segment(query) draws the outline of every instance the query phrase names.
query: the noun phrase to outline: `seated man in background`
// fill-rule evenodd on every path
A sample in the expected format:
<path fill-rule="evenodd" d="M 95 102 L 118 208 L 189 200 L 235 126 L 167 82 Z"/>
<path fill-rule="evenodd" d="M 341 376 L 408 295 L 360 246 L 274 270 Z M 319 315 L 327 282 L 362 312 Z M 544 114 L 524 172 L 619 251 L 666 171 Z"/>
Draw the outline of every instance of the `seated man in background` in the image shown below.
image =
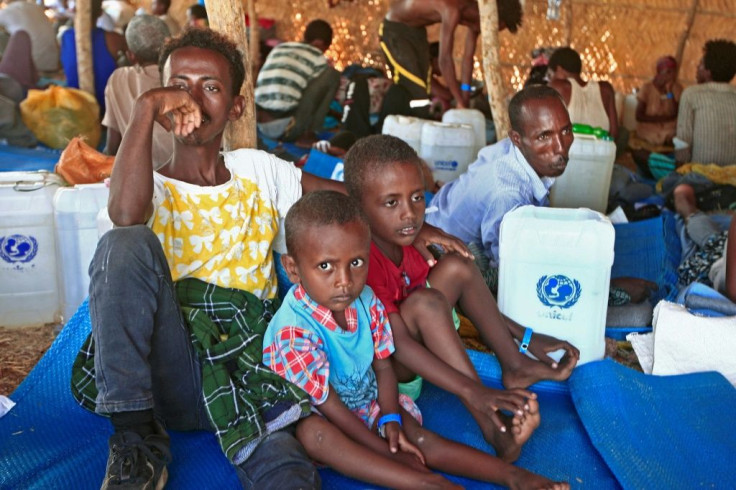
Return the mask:
<path fill-rule="evenodd" d="M 663 56 L 656 62 L 656 75 L 652 80 L 644 84 L 637 95 L 638 104 L 636 110 L 636 117 L 637 123 L 636 134 L 645 141 L 653 145 L 670 145 L 675 134 L 679 101 L 683 90 L 682 86 L 677 80 L 678 63 L 673 56 Z"/>
<path fill-rule="evenodd" d="M 109 155 L 116 155 L 123 136 L 131 121 L 133 108 L 139 95 L 151 89 L 162 86 L 158 66 L 158 53 L 165 40 L 170 34 L 165 22 L 156 16 L 144 14 L 135 16 L 128 25 L 125 35 L 128 48 L 127 56 L 134 66 L 117 68 L 109 78 L 105 91 L 105 99 L 107 110 L 102 121 L 103 126 L 107 127 L 107 142 L 105 153 Z M 173 136 L 157 123 L 153 130 L 153 158 L 154 168 L 158 168 L 170 159 L 173 149 Z"/>
<path fill-rule="evenodd" d="M 333 32 L 329 24 L 322 20 L 314 20 L 307 25 L 302 42 L 287 42 L 274 47 L 266 59 L 256 81 L 255 94 L 258 128 L 266 137 L 288 141 L 295 141 L 299 144 L 310 145 L 316 141 L 316 132 L 320 130 L 339 85 L 340 77 L 339 73 L 329 65 L 325 53 L 331 44 Z"/>
<path fill-rule="evenodd" d="M 609 82 L 584 81 L 581 76 L 582 62 L 579 53 L 569 47 L 561 47 L 554 51 L 549 60 L 548 67 L 549 86 L 553 88 L 559 92 L 567 107 L 572 123 L 584 124 L 605 129 L 615 139 L 618 134 L 618 119 L 616 111 L 614 90 Z"/>
<path fill-rule="evenodd" d="M 710 40 L 704 45 L 702 58 L 698 66 L 697 77 L 698 85 L 686 88 L 682 94 L 677 122 L 677 137 L 689 145 L 689 151 L 678 152 L 676 156 L 678 162 L 693 162 L 705 164 L 713 163 L 722 166 L 736 164 L 736 96 L 736 87 L 729 84 L 736 73 L 736 42 L 725 40 Z"/>
<path fill-rule="evenodd" d="M 655 77 L 643 85 L 637 94 L 636 121 L 636 133 L 630 137 L 629 145 L 632 150 L 632 156 L 637 165 L 644 176 L 651 177 L 648 165 L 649 156 L 653 152 L 668 152 L 661 146 L 669 147 L 671 152 L 672 140 L 676 132 L 678 107 L 683 89 L 681 84 L 677 80 L 678 64 L 673 56 L 663 56 L 657 60 Z"/>
<path fill-rule="evenodd" d="M 549 206 L 549 189 L 566 168 L 573 139 L 572 124 L 562 98 L 554 89 L 543 85 L 531 85 L 513 96 L 508 108 L 511 127 L 508 137 L 481 150 L 476 161 L 459 178 L 444 185 L 431 202 L 431 207 L 436 207 L 437 211 L 427 213 L 425 221 L 459 238 L 470 245 L 485 280 L 492 292 L 497 293 L 501 220 L 507 213 L 523 205 Z M 646 281 L 628 278 L 623 281 L 616 279 L 611 284 L 623 288 L 625 292 L 614 290 L 610 303 L 615 305 L 631 301 L 638 302 L 644 299 L 655 285 Z"/>
<path fill-rule="evenodd" d="M 125 57 L 126 46 L 124 37 L 116 32 L 103 30 L 99 27 L 95 27 L 90 34 L 93 66 L 95 97 L 100 107 L 100 115 L 105 113 L 105 100 L 104 93 L 107 82 L 112 73 L 118 66 L 118 60 Z M 68 86 L 74 88 L 79 88 L 78 64 L 76 48 L 75 29 L 71 28 L 66 30 L 61 34 L 60 49 L 61 62 Z M 103 15 L 101 0 L 91 0 L 90 11 L 92 24 Z"/>

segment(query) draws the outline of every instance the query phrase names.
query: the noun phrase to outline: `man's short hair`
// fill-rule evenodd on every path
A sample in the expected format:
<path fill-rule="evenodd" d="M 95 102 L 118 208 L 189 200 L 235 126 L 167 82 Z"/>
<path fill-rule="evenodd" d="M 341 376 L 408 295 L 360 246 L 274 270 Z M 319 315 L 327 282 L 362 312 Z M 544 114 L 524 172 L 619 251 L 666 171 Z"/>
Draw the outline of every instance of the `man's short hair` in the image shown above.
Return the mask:
<path fill-rule="evenodd" d="M 703 47 L 704 51 L 703 62 L 705 67 L 711 74 L 713 81 L 718 82 L 730 82 L 736 74 L 736 44 L 732 41 L 722 39 L 708 40 Z"/>
<path fill-rule="evenodd" d="M 507 29 L 512 33 L 516 33 L 522 24 L 523 12 L 522 6 L 519 0 L 497 0 L 497 5 L 499 21 L 503 22 Z"/>
<path fill-rule="evenodd" d="M 578 52 L 569 47 L 563 47 L 556 49 L 550 57 L 548 64 L 548 68 L 554 71 L 558 66 L 573 74 L 580 74 L 582 69 L 582 63 L 581 58 Z"/>
<path fill-rule="evenodd" d="M 135 16 L 129 23 L 125 32 L 125 37 L 127 45 L 130 50 L 136 57 L 139 63 L 155 63 L 158 59 L 159 52 L 164 43 L 166 38 L 170 36 L 170 32 L 168 27 L 164 21 L 153 15 L 144 14 Z"/>
<path fill-rule="evenodd" d="M 301 241 L 304 231 L 318 226 L 335 225 L 342 225 L 356 221 L 363 223 L 369 233 L 368 223 L 358 203 L 348 195 L 335 191 L 326 190 L 310 192 L 301 197 L 289 210 L 285 219 L 285 236 L 288 253 L 294 255 L 303 244 Z"/>
<path fill-rule="evenodd" d="M 344 161 L 344 179 L 348 193 L 359 201 L 367 181 L 374 176 L 379 174 L 386 168 L 405 162 L 416 164 L 421 175 L 419 158 L 414 150 L 404 141 L 394 136 L 380 134 L 382 135 L 373 135 L 359 139 L 346 153 Z"/>
<path fill-rule="evenodd" d="M 551 98 L 559 100 L 565 107 L 564 101 L 556 90 L 546 85 L 536 84 L 538 85 L 529 85 L 514 95 L 509 104 L 508 109 L 511 129 L 523 135 L 524 118 L 523 115 L 523 108 L 527 101 L 534 100 L 542 100 Z"/>
<path fill-rule="evenodd" d="M 159 56 L 158 64 L 160 73 L 163 74 L 164 66 L 171 53 L 177 49 L 189 47 L 195 47 L 210 50 L 221 54 L 227 61 L 230 67 L 230 74 L 232 82 L 232 95 L 239 95 L 245 76 L 245 69 L 242 54 L 231 40 L 224 35 L 210 29 L 191 28 L 184 31 L 184 33 L 177 37 L 168 39 L 164 45 Z"/>
<path fill-rule="evenodd" d="M 332 44 L 333 31 L 330 25 L 325 20 L 317 19 L 308 24 L 304 33 L 304 42 L 308 44 L 316 40 L 322 40 L 328 48 Z"/>

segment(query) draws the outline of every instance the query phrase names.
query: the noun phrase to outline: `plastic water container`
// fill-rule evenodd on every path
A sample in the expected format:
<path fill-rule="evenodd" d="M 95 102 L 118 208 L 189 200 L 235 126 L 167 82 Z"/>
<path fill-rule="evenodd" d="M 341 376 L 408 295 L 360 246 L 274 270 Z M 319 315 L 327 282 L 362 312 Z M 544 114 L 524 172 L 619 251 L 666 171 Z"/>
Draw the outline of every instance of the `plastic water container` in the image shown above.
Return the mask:
<path fill-rule="evenodd" d="M 108 213 L 106 206 L 101 209 L 97 215 L 96 219 L 97 231 L 97 236 L 98 240 L 109 230 L 113 229 L 114 225 L 111 220 Z"/>
<path fill-rule="evenodd" d="M 529 206 L 523 206 L 507 214 L 503 219 L 500 230 L 498 306 L 502 312 L 523 326 L 530 327 L 535 331 L 569 341 L 581 351 L 581 363 L 603 358 L 605 349 L 605 328 L 611 268 L 614 256 L 614 227 L 604 215 L 588 209 L 559 209 Z"/>
<path fill-rule="evenodd" d="M 382 134 L 386 134 L 396 136 L 404 141 L 418 153 L 420 152 L 422 132 L 422 128 L 429 120 L 409 116 L 395 115 L 390 115 L 385 118 L 382 129 Z"/>
<path fill-rule="evenodd" d="M 585 207 L 604 213 L 608 203 L 609 191 L 616 151 L 615 143 L 611 141 L 601 140 L 592 135 L 575 134 L 575 138 L 569 152 L 569 161 L 567 167 L 562 175 L 556 178 L 555 182 L 550 190 L 550 202 L 553 207 L 564 208 L 570 208 Z"/>
<path fill-rule="evenodd" d="M 622 126 L 623 126 L 630 131 L 635 131 L 637 126 L 636 113 L 638 102 L 636 93 L 626 94 L 623 105 L 623 111 L 621 120 Z"/>
<path fill-rule="evenodd" d="M 453 180 L 466 171 L 469 164 L 473 162 L 477 154 L 475 150 L 475 133 L 472 126 L 466 124 L 427 122 L 422 129 L 422 142 L 419 154 L 427 163 L 436 181 L 447 182 Z"/>
<path fill-rule="evenodd" d="M 109 190 L 104 183 L 97 184 L 79 185 L 68 188 L 61 188 L 56 192 L 53 202 L 59 277 L 62 322 L 68 321 L 88 294 L 89 281 L 88 268 L 94 254 L 98 240 L 97 217 L 99 211 L 107 205 Z"/>
<path fill-rule="evenodd" d="M 468 124 L 473 128 L 475 135 L 474 153 L 476 157 L 478 152 L 486 145 L 486 121 L 483 113 L 475 109 L 450 109 L 443 114 L 442 121 L 448 123 Z"/>
<path fill-rule="evenodd" d="M 47 172 L 2 172 L 0 179 L 0 326 L 15 327 L 38 325 L 58 321 L 59 297 L 57 283 L 57 269 L 52 200 L 60 182 Z"/>

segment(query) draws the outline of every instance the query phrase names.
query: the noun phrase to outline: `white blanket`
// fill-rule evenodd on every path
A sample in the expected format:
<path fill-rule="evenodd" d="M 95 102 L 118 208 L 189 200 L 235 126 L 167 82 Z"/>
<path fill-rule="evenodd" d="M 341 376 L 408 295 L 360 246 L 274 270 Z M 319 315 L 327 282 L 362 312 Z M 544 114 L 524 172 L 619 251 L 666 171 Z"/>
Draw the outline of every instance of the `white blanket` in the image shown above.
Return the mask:
<path fill-rule="evenodd" d="M 644 371 L 652 374 L 663 375 L 680 374 L 707 371 L 719 371 L 736 387 L 736 317 L 723 317 L 719 318 L 705 317 L 692 314 L 684 306 L 662 300 L 654 309 L 653 326 L 653 333 L 642 335 L 630 334 L 627 338 L 632 344 Z"/>

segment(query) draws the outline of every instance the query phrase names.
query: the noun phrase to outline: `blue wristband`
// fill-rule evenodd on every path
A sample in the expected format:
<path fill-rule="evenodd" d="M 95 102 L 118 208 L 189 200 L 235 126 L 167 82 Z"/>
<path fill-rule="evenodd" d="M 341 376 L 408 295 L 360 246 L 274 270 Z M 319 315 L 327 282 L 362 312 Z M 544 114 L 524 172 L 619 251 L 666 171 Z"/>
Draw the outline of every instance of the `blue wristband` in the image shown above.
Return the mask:
<path fill-rule="evenodd" d="M 460 89 L 461 87 L 461 91 L 468 92 L 472 91 L 472 87 L 470 84 L 464 83 L 462 83 Z"/>
<path fill-rule="evenodd" d="M 519 352 L 522 353 L 526 353 L 528 349 L 533 332 L 533 330 L 532 329 L 527 327 L 525 330 L 524 335 L 519 347 Z"/>
<path fill-rule="evenodd" d="M 671 92 L 670 92 L 666 94 L 666 98 L 669 99 L 674 99 L 674 94 Z"/>
<path fill-rule="evenodd" d="M 397 413 L 387 414 L 379 418 L 377 425 L 379 435 L 383 438 L 387 437 L 386 436 L 385 431 L 385 424 L 392 422 L 397 422 L 402 427 L 402 420 L 401 415 Z"/>

